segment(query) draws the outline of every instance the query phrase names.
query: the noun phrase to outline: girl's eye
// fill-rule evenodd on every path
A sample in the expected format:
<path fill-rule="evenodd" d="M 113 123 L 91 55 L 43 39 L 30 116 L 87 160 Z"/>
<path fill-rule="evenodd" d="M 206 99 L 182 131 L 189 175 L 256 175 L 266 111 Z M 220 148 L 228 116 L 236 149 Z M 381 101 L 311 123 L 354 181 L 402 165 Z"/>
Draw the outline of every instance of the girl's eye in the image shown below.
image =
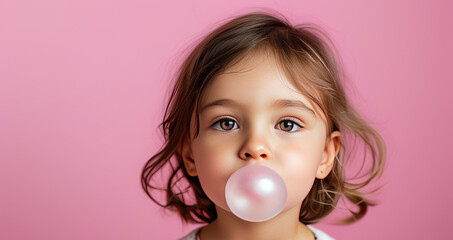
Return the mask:
<path fill-rule="evenodd" d="M 223 118 L 214 123 L 211 127 L 212 127 L 218 130 L 223 131 L 227 131 L 232 130 L 238 128 L 236 121 L 232 119 L 228 118 Z"/>
<path fill-rule="evenodd" d="M 277 124 L 277 128 L 283 131 L 289 132 L 293 132 L 298 130 L 298 129 L 302 128 L 301 126 L 294 121 L 290 120 L 283 120 Z"/>

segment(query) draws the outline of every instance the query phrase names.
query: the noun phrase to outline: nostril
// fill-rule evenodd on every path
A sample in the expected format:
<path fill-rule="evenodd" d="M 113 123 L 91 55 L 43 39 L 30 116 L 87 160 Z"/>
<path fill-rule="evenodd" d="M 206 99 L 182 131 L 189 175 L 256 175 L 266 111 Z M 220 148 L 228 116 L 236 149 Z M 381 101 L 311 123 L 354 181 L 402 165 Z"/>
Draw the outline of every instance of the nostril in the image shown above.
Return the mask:
<path fill-rule="evenodd" d="M 243 154 L 245 155 L 245 158 L 256 158 L 251 155 L 253 154 L 248 153 Z M 261 158 L 266 159 L 267 158 L 267 154 L 264 153 L 259 155 L 260 157 Z"/>

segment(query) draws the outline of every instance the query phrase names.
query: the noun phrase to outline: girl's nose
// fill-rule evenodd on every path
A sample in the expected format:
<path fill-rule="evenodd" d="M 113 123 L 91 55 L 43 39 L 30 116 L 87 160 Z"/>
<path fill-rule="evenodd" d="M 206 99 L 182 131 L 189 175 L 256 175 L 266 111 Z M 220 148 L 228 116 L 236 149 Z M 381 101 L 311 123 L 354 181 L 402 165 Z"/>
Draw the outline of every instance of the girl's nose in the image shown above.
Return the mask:
<path fill-rule="evenodd" d="M 241 148 L 239 154 L 241 159 L 245 160 L 254 159 L 270 159 L 271 157 L 271 153 L 268 145 L 266 141 L 266 139 L 256 137 L 254 138 L 250 138 L 245 141 L 243 146 Z"/>

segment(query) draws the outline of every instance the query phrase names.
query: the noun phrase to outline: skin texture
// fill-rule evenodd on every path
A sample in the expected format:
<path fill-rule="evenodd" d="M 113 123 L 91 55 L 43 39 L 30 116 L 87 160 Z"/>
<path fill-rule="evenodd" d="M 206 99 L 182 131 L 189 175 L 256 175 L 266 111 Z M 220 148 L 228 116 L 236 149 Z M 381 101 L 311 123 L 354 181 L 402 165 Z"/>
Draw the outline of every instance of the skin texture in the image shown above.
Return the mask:
<path fill-rule="evenodd" d="M 298 220 L 301 204 L 311 188 L 315 178 L 325 178 L 330 171 L 340 147 L 341 134 L 337 131 L 326 135 L 325 116 L 320 116 L 308 99 L 297 90 L 285 77 L 273 55 L 266 51 L 258 51 L 229 68 L 210 82 L 201 99 L 200 110 L 200 133 L 183 152 L 185 168 L 191 176 L 198 176 L 204 192 L 215 203 L 218 217 L 215 221 L 202 229 L 201 240 L 219 239 L 313 239 L 313 235 L 309 229 Z M 274 218 L 265 222 L 253 223 L 239 219 L 230 212 L 225 199 L 225 187 L 228 179 L 234 171 L 244 166 L 254 164 L 264 165 L 271 168 L 281 175 L 285 182 L 288 193 L 286 206 L 282 212 Z M 192 126 L 192 137 L 196 126 Z"/>

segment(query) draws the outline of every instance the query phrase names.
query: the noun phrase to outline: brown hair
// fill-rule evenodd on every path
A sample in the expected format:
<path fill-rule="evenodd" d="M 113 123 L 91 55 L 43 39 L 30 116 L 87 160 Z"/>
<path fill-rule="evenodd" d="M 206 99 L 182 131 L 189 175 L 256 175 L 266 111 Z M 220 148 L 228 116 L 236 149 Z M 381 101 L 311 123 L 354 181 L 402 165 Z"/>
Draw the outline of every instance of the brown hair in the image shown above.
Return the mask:
<path fill-rule="evenodd" d="M 364 162 L 370 161 L 370 168 L 360 181 L 352 182 L 346 180 L 342 165 L 352 156 L 346 152 L 352 153 L 355 145 L 347 146 L 343 143 L 332 170 L 325 179 L 316 179 L 311 190 L 303 202 L 300 212 L 300 221 L 306 224 L 318 222 L 335 208 L 340 198 L 344 197 L 356 206 L 356 210 L 350 210 L 352 216 L 344 219 L 343 223 L 350 223 L 363 217 L 371 203 L 360 190 L 383 173 L 385 158 L 385 147 L 381 136 L 361 118 L 350 105 L 340 82 L 342 78 L 338 70 L 332 49 L 328 44 L 327 38 L 316 27 L 301 25 L 294 26 L 282 17 L 278 17 L 265 13 L 251 13 L 233 19 L 218 28 L 204 38 L 195 48 L 183 63 L 166 109 L 164 119 L 161 126 L 165 137 L 165 143 L 162 149 L 147 162 L 143 170 L 141 179 L 143 188 L 150 198 L 160 206 L 177 211 L 185 222 L 202 223 L 209 223 L 215 220 L 217 216 L 214 203 L 203 192 L 198 177 L 190 177 L 184 167 L 181 150 L 190 143 L 190 131 L 192 114 L 196 112 L 197 130 L 198 135 L 198 105 L 203 91 L 208 83 L 218 74 L 243 57 L 262 48 L 271 50 L 280 63 L 283 70 L 287 76 L 299 90 L 321 109 L 326 117 L 327 134 L 338 129 L 345 136 L 352 136 L 354 141 L 359 140 L 363 143 L 364 148 L 371 153 L 371 159 L 364 158 Z M 166 166 L 170 168 L 170 174 L 165 188 L 155 187 L 151 182 L 153 177 Z M 153 190 L 166 191 L 166 204 L 160 204 L 152 194 Z M 190 184 L 182 190 L 180 186 L 183 178 Z"/>

